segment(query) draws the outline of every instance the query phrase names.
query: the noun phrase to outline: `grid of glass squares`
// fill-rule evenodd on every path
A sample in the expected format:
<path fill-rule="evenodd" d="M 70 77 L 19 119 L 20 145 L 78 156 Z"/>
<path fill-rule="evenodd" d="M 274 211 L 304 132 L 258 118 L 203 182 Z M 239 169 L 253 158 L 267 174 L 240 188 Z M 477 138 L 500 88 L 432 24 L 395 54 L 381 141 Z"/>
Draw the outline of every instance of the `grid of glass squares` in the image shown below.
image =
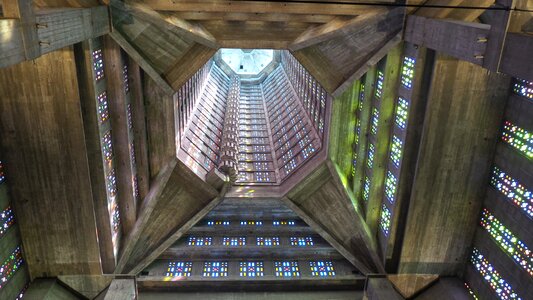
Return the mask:
<path fill-rule="evenodd" d="M 93 68 L 95 77 L 95 81 L 97 81 L 101 80 L 104 76 L 104 66 L 102 50 L 101 49 L 97 49 L 92 52 L 93 60 Z"/>
<path fill-rule="evenodd" d="M 412 83 L 414 75 L 415 61 L 415 59 L 410 57 L 404 57 L 403 66 L 402 65 L 401 81 L 402 85 L 407 88 L 412 88 Z"/>
<path fill-rule="evenodd" d="M 512 289 L 511 285 L 507 283 L 505 279 L 502 278 L 500 274 L 489 262 L 480 252 L 478 249 L 474 248 L 471 257 L 471 262 L 482 277 L 489 285 L 495 292 L 500 299 L 521 299 L 516 292 Z"/>
<path fill-rule="evenodd" d="M 513 124 L 509 121 L 504 121 L 504 128 L 502 134 L 502 140 L 521 153 L 525 155 L 528 159 L 533 160 L 533 134 L 524 129 L 517 126 Z"/>
<path fill-rule="evenodd" d="M 203 275 L 203 277 L 212 277 L 210 278 L 227 277 L 228 275 L 228 262 L 215 262 L 212 261 L 208 262 L 204 262 Z"/>
<path fill-rule="evenodd" d="M 387 208 L 385 204 L 382 205 L 382 206 L 380 222 L 380 227 L 386 237 L 387 235 L 388 237 L 391 223 L 391 218 L 392 214 L 390 210 Z"/>
<path fill-rule="evenodd" d="M 401 97 L 399 97 L 396 109 L 396 117 L 395 121 L 398 128 L 405 129 L 406 127 L 407 120 L 408 114 L 408 110 L 409 102 L 405 99 Z"/>
<path fill-rule="evenodd" d="M 291 246 L 313 246 L 314 244 L 312 237 L 290 237 L 290 242 Z"/>
<path fill-rule="evenodd" d="M 171 261 L 173 262 L 169 262 L 165 276 L 172 277 L 187 277 L 191 276 L 193 262 L 182 262 L 184 261 L 177 262 Z"/>
<path fill-rule="evenodd" d="M 300 275 L 298 263 L 297 261 L 275 261 L 274 264 L 275 272 L 275 276 L 278 277 L 299 277 Z"/>
<path fill-rule="evenodd" d="M 264 266 L 262 261 L 244 261 L 239 263 L 239 276 L 242 277 L 263 277 L 264 275 Z"/>
<path fill-rule="evenodd" d="M 245 246 L 246 244 L 246 237 L 223 237 L 223 239 L 222 244 L 225 246 Z"/>
<path fill-rule="evenodd" d="M 333 264 L 331 261 L 310 261 L 309 263 L 310 265 L 311 275 L 315 277 L 332 277 L 336 275 L 336 273 L 334 269 Z"/>
<path fill-rule="evenodd" d="M 188 245 L 191 246 L 211 246 L 212 244 L 212 237 L 200 237 L 190 236 L 188 239 Z"/>
<path fill-rule="evenodd" d="M 257 237 L 256 240 L 256 245 L 259 246 L 279 246 L 280 244 L 279 237 Z"/>
<path fill-rule="evenodd" d="M 533 82 L 517 78 L 514 78 L 513 85 L 513 92 L 518 95 L 525 97 L 529 99 L 533 99 Z"/>

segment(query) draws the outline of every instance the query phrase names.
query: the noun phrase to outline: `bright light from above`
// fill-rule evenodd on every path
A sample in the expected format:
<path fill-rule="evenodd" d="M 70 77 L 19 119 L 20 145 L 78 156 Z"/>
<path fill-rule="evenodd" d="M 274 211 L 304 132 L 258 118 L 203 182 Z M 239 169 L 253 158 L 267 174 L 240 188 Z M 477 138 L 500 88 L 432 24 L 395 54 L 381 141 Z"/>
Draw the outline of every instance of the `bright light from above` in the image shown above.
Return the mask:
<path fill-rule="evenodd" d="M 255 75 L 261 72 L 268 64 L 272 62 L 274 54 L 274 51 L 270 49 L 265 50 L 259 49 L 221 49 L 221 57 L 224 62 L 231 67 L 233 71 L 240 75 Z"/>

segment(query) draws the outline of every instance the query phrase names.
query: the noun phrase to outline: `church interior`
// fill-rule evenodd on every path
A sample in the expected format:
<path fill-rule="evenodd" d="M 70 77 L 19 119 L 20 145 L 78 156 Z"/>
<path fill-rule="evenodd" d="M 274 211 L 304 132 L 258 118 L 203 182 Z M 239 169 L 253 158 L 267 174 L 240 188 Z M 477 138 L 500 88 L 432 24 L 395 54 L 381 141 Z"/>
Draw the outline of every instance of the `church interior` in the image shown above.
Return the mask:
<path fill-rule="evenodd" d="M 372 300 L 433 299 L 533 299 L 533 0 L 0 0 L 0 300 L 261 299 L 367 299 Z"/>

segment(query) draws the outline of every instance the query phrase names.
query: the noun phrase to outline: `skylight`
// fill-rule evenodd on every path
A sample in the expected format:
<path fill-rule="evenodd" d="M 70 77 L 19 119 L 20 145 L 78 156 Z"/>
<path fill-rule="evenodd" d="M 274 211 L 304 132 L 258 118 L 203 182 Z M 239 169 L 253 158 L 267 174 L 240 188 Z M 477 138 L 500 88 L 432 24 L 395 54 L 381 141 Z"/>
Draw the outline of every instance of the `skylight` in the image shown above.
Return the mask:
<path fill-rule="evenodd" d="M 270 49 L 221 49 L 221 57 L 224 62 L 236 73 L 240 75 L 255 75 L 259 73 L 267 66 L 272 62 L 274 55 L 274 51 Z"/>

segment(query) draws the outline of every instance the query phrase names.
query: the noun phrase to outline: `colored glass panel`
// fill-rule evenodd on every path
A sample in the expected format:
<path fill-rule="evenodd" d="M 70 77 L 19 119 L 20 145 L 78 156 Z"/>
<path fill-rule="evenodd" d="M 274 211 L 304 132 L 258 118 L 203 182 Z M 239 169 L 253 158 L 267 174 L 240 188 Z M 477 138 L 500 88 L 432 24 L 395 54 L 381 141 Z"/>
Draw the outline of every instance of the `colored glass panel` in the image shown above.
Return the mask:
<path fill-rule="evenodd" d="M 393 173 L 387 170 L 387 174 L 385 182 L 385 194 L 388 201 L 392 204 L 393 204 L 395 200 L 397 184 L 397 180 Z"/>
<path fill-rule="evenodd" d="M 383 204 L 382 206 L 380 222 L 380 227 L 386 237 L 387 235 L 388 237 L 389 233 L 391 222 L 391 218 L 392 214 L 390 210 Z"/>
<path fill-rule="evenodd" d="M 520 240 L 496 218 L 487 209 L 483 209 L 480 223 L 482 227 L 486 229 L 495 242 L 503 249 L 505 253 L 511 257 L 531 276 L 533 276 L 533 252 L 526 246 L 524 242 Z"/>
<path fill-rule="evenodd" d="M 367 165 L 368 169 L 372 170 L 374 157 L 375 148 L 373 144 L 371 143 L 370 142 L 369 147 L 367 161 Z"/>
<path fill-rule="evenodd" d="M 191 246 L 208 246 L 212 245 L 212 238 L 210 237 L 189 237 L 188 240 L 188 245 Z"/>
<path fill-rule="evenodd" d="M 312 237 L 290 237 L 290 242 L 291 246 L 313 246 L 314 244 Z"/>
<path fill-rule="evenodd" d="M 104 92 L 103 92 L 97 97 L 98 105 L 98 114 L 100 123 L 102 123 L 108 120 L 109 118 L 108 104 L 107 99 L 107 95 L 105 91 Z"/>
<path fill-rule="evenodd" d="M 280 244 L 279 237 L 257 237 L 256 240 L 256 245 L 259 246 L 279 246 Z"/>
<path fill-rule="evenodd" d="M 107 162 L 111 162 L 113 155 L 112 140 L 110 131 L 107 131 L 104 135 L 102 139 L 102 150 L 104 157 Z"/>
<path fill-rule="evenodd" d="M 0 289 L 2 289 L 6 284 L 14 275 L 20 268 L 24 262 L 22 257 L 21 246 L 16 247 L 8 258 L 4 260 L 3 264 L 0 267 Z"/>
<path fill-rule="evenodd" d="M 392 139 L 391 156 L 391 160 L 396 167 L 399 168 L 402 155 L 402 149 L 403 143 L 401 139 L 394 135 Z"/>
<path fill-rule="evenodd" d="M 3 183 L 5 180 L 4 166 L 2 161 L 0 161 L 0 183 Z"/>
<path fill-rule="evenodd" d="M 370 187 L 370 180 L 368 176 L 365 176 L 364 184 L 363 187 L 363 191 L 362 195 L 364 200 L 367 201 L 368 201 L 369 197 Z"/>
<path fill-rule="evenodd" d="M 495 166 L 491 177 L 491 185 L 504 195 L 510 200 L 517 206 L 520 207 L 531 219 L 533 216 L 533 193 L 519 182 Z"/>
<path fill-rule="evenodd" d="M 396 116 L 395 121 L 396 119 L 396 124 L 399 128 L 404 129 L 406 128 L 407 119 L 408 115 L 408 108 L 409 104 L 407 100 L 401 97 L 399 97 L 396 109 Z"/>
<path fill-rule="evenodd" d="M 474 248 L 471 257 L 471 261 L 475 268 L 481 275 L 483 278 L 495 292 L 500 299 L 521 299 L 508 283 L 503 279 L 499 273 L 480 252 L 478 249 Z"/>
<path fill-rule="evenodd" d="M 227 277 L 228 275 L 228 262 L 205 262 L 204 265 L 203 272 L 203 276 L 206 277 L 211 277 L 215 278 L 220 277 Z"/>
<path fill-rule="evenodd" d="M 282 220 L 284 221 L 279 221 L 275 220 L 274 222 L 273 220 L 273 226 L 293 226 L 295 225 L 295 221 L 288 221 Z"/>
<path fill-rule="evenodd" d="M 278 277 L 299 277 L 300 275 L 298 263 L 297 261 L 275 261 L 274 264 L 275 272 L 275 276 Z"/>
<path fill-rule="evenodd" d="M 244 237 L 223 237 L 223 239 L 222 244 L 225 246 L 242 246 L 246 245 L 246 238 Z"/>
<path fill-rule="evenodd" d="M 230 221 L 225 221 L 218 220 L 214 221 L 208 221 L 207 224 L 209 226 L 214 226 L 219 225 L 228 226 L 230 225 Z"/>
<path fill-rule="evenodd" d="M 373 108 L 372 114 L 371 129 L 371 133 L 374 135 L 376 135 L 378 127 L 379 119 L 379 111 L 377 108 Z"/>
<path fill-rule="evenodd" d="M 471 297 L 475 300 L 479 300 L 479 299 L 475 294 L 467 283 L 465 283 L 465 286 L 469 293 Z"/>
<path fill-rule="evenodd" d="M 93 67 L 95 78 L 96 82 L 97 81 L 101 80 L 104 76 L 104 66 L 102 50 L 101 49 L 97 49 L 92 52 L 93 60 Z"/>
<path fill-rule="evenodd" d="M 378 70 L 377 73 L 376 87 L 375 96 L 379 98 L 381 98 L 383 92 L 384 78 L 384 74 L 382 71 Z"/>
<path fill-rule="evenodd" d="M 414 75 L 415 59 L 410 57 L 404 57 L 401 76 L 401 82 L 404 87 L 408 88 L 412 88 L 412 83 Z"/>
<path fill-rule="evenodd" d="M 502 140 L 530 159 L 533 159 L 533 134 L 513 124 L 509 121 L 505 121 L 502 136 Z"/>
<path fill-rule="evenodd" d="M 187 277 L 191 276 L 192 268 L 192 262 L 169 262 L 165 276 L 174 277 Z"/>
<path fill-rule="evenodd" d="M 1 224 L 0 233 L 0 237 L 2 237 L 7 231 L 15 222 L 13 210 L 12 210 L 11 206 L 8 206 L 7 208 L 3 210 L 0 214 L 0 226 Z"/>
<path fill-rule="evenodd" d="M 240 262 L 239 265 L 239 276 L 242 277 L 263 277 L 264 275 L 264 267 L 263 262 L 259 261 L 248 261 L 244 262 Z"/>
<path fill-rule="evenodd" d="M 310 265 L 311 275 L 315 277 L 332 277 L 336 275 L 333 265 L 331 261 L 310 261 L 309 263 Z"/>
<path fill-rule="evenodd" d="M 522 79 L 514 78 L 513 87 L 513 92 L 518 95 L 525 97 L 529 99 L 533 99 L 533 82 L 531 81 L 524 80 Z"/>

